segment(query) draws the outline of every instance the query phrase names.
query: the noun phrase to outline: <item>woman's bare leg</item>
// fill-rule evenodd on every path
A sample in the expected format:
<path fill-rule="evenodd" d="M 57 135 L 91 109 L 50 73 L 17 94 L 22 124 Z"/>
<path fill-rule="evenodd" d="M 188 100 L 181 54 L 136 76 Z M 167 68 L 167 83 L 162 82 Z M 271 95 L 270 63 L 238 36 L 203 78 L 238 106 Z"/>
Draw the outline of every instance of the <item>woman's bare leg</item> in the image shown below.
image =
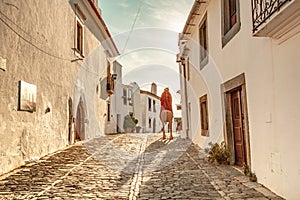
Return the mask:
<path fill-rule="evenodd" d="M 172 113 L 168 113 L 167 119 L 168 123 L 168 127 L 170 132 L 170 140 L 173 139 L 172 132 L 172 122 L 173 114 Z"/>
<path fill-rule="evenodd" d="M 166 139 L 165 131 L 164 127 L 165 123 L 163 122 L 162 121 L 163 125 L 162 131 L 163 133 L 163 139 Z"/>

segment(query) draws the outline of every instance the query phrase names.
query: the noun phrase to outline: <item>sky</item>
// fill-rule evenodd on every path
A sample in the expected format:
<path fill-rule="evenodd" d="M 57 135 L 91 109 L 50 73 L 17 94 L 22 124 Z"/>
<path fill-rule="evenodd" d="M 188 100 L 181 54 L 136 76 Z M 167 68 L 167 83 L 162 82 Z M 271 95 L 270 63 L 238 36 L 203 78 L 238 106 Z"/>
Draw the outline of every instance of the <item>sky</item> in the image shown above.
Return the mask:
<path fill-rule="evenodd" d="M 102 16 L 121 54 L 116 60 L 123 66 L 123 83 L 127 84 L 131 82 L 137 82 L 142 89 L 149 90 L 152 82 L 155 82 L 158 86 L 158 95 L 160 96 L 165 87 L 169 87 L 172 95 L 174 104 L 180 104 L 180 97 L 176 92 L 180 89 L 178 67 L 176 60 L 176 55 L 178 52 L 178 34 L 182 31 L 192 5 L 195 0 L 99 0 L 99 6 L 102 11 Z"/>

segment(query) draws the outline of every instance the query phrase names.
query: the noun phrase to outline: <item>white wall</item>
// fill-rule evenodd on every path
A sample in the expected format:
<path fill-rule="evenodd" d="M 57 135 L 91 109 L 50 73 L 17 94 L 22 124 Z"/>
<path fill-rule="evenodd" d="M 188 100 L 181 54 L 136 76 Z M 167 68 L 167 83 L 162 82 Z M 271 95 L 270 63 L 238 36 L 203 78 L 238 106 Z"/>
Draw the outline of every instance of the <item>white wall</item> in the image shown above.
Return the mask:
<path fill-rule="evenodd" d="M 153 131 L 153 121 L 155 118 L 156 123 L 155 130 L 155 132 L 159 132 L 161 130 L 162 126 L 159 115 L 160 111 L 160 101 L 151 95 L 141 93 L 141 109 L 143 114 L 142 115 L 142 126 L 144 130 L 144 132 L 148 132 L 152 133 Z M 151 111 L 148 110 L 148 98 L 152 99 L 151 100 Z M 153 101 L 154 99 L 156 103 L 155 110 L 156 108 L 156 112 L 153 111 Z M 151 128 L 149 128 L 149 118 L 151 118 Z"/>
<path fill-rule="evenodd" d="M 198 98 L 207 92 L 208 96 L 209 118 L 209 130 L 211 139 L 217 141 L 222 140 L 222 125 L 224 120 L 220 90 L 217 89 L 218 84 L 229 80 L 237 76 L 242 73 L 245 73 L 249 124 L 251 159 L 251 165 L 252 169 L 257 175 L 258 181 L 278 194 L 289 199 L 297 199 L 300 195 L 300 191 L 296 188 L 300 188 L 300 157 L 295 153 L 300 151 L 300 137 L 297 124 L 300 118 L 299 108 L 300 92 L 300 79 L 299 81 L 300 69 L 298 66 L 300 62 L 299 53 L 300 33 L 279 45 L 270 38 L 252 37 L 251 1 L 240 1 L 241 25 L 241 29 L 235 36 L 223 49 L 221 46 L 221 1 L 211 1 L 208 7 L 208 15 L 207 13 L 208 24 L 209 52 L 210 60 L 208 64 L 201 72 L 202 76 L 195 70 L 191 69 L 191 87 L 188 92 L 189 101 L 192 105 L 191 136 L 196 142 L 202 146 L 207 144 L 200 135 L 199 104 Z M 197 51 L 190 45 L 191 48 L 190 57 L 191 62 L 197 63 Z M 196 41 L 198 41 L 198 29 L 191 36 Z"/>
<path fill-rule="evenodd" d="M 138 122 L 137 126 L 141 126 L 142 120 L 142 112 L 140 104 L 141 106 L 141 100 L 140 89 L 136 82 L 130 84 L 132 88 L 132 93 L 133 109 L 134 116 L 137 120 L 138 118 Z"/>

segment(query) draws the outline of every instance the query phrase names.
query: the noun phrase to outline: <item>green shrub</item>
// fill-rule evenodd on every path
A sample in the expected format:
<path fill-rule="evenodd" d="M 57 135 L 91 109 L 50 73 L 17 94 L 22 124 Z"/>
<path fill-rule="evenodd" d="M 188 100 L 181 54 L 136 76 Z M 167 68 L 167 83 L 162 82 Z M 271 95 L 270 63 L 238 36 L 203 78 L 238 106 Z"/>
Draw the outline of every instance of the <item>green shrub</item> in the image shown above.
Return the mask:
<path fill-rule="evenodd" d="M 208 155 L 209 161 L 213 163 L 224 164 L 230 164 L 230 160 L 229 159 L 230 155 L 228 150 L 226 148 L 225 142 L 223 142 L 220 144 L 216 143 L 214 144 L 210 142 L 209 145 L 209 147 L 205 149 L 205 151 Z"/>
<path fill-rule="evenodd" d="M 251 172 L 249 166 L 248 165 L 244 163 L 243 167 L 243 171 L 245 176 L 250 177 L 251 176 Z"/>
<path fill-rule="evenodd" d="M 257 177 L 255 173 L 253 172 L 251 172 L 250 167 L 246 164 L 244 164 L 243 167 L 244 172 L 245 176 L 249 177 L 249 180 L 253 182 L 257 182 Z"/>
<path fill-rule="evenodd" d="M 136 125 L 138 122 L 138 120 L 132 116 L 128 115 L 127 114 L 124 118 L 124 122 L 123 127 L 124 129 L 129 128 L 130 128 L 134 129 Z"/>
<path fill-rule="evenodd" d="M 251 172 L 250 175 L 249 180 L 252 182 L 257 182 L 257 178 L 255 173 L 253 172 Z"/>

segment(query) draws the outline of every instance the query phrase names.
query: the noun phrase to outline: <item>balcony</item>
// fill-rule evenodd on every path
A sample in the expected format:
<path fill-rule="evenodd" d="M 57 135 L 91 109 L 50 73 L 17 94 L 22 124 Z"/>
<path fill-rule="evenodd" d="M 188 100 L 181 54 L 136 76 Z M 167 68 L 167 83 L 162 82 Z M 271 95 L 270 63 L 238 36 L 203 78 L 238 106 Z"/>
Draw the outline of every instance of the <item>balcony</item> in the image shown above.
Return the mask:
<path fill-rule="evenodd" d="M 253 35 L 256 36 L 271 37 L 280 40 L 284 40 L 299 32 L 300 20 L 300 0 L 252 0 L 252 6 L 253 28 Z"/>

